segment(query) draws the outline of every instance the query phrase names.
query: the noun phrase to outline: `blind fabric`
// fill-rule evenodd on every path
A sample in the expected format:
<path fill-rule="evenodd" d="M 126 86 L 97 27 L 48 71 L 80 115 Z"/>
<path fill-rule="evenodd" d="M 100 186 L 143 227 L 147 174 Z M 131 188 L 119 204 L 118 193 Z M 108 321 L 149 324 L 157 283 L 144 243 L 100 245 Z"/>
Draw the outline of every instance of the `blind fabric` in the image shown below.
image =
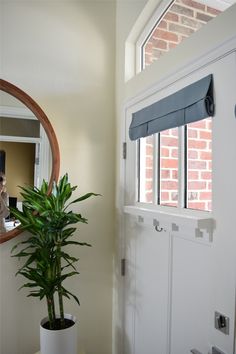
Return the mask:
<path fill-rule="evenodd" d="M 213 75 L 211 74 L 192 84 L 187 86 L 171 95 L 164 98 L 132 114 L 132 119 L 129 130 L 129 136 L 131 140 L 134 140 L 151 135 L 164 130 L 180 126 L 209 117 L 214 115 L 213 81 Z"/>

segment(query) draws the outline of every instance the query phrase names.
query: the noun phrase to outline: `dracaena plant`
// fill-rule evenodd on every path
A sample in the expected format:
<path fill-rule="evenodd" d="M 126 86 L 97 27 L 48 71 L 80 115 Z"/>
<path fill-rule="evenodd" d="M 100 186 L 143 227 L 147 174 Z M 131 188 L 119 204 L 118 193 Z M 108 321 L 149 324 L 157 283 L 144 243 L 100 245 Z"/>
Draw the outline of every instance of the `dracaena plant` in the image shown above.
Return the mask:
<path fill-rule="evenodd" d="M 25 277 L 28 281 L 20 288 L 30 288 L 28 296 L 38 297 L 41 300 L 46 298 L 48 312 L 49 328 L 56 329 L 56 307 L 59 309 L 60 321 L 60 329 L 65 328 L 64 309 L 63 301 L 65 296 L 67 298 L 73 298 L 79 305 L 79 300 L 77 296 L 71 293 L 64 285 L 64 280 L 78 274 L 75 264 L 79 259 L 69 254 L 68 245 L 82 246 L 92 246 L 85 242 L 79 242 L 73 238 L 77 223 L 87 223 L 87 219 L 81 216 L 81 214 L 73 212 L 70 208 L 71 204 L 76 204 L 92 196 L 97 196 L 98 194 L 92 193 L 88 193 L 76 199 L 69 201 L 77 186 L 71 186 L 68 180 L 67 174 L 62 177 L 58 183 L 54 183 L 50 194 L 48 182 L 43 181 L 41 188 L 31 187 L 20 187 L 23 199 L 22 206 L 22 211 L 15 209 L 11 209 L 12 215 L 21 222 L 20 229 L 29 231 L 30 235 L 27 239 L 16 244 L 12 250 L 12 256 L 24 259 L 23 264 L 17 273 Z M 56 297 L 58 302 L 56 306 Z"/>

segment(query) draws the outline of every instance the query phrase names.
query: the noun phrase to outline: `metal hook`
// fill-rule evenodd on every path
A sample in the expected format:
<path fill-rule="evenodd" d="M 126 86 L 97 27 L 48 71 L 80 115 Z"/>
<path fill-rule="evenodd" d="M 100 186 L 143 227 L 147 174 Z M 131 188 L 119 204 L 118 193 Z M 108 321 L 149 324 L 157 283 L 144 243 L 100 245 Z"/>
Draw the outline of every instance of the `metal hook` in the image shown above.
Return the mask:
<path fill-rule="evenodd" d="M 155 225 L 155 229 L 158 233 L 159 232 L 163 231 L 163 227 L 161 227 L 157 225 Z"/>

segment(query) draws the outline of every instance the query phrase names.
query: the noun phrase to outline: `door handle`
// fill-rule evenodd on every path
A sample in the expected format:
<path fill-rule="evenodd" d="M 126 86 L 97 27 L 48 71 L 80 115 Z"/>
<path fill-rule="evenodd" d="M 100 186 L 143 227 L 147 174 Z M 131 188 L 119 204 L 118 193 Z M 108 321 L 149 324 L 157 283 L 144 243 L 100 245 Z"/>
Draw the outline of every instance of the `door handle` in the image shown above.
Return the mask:
<path fill-rule="evenodd" d="M 193 349 L 189 351 L 193 354 L 203 354 L 201 352 L 196 349 Z"/>

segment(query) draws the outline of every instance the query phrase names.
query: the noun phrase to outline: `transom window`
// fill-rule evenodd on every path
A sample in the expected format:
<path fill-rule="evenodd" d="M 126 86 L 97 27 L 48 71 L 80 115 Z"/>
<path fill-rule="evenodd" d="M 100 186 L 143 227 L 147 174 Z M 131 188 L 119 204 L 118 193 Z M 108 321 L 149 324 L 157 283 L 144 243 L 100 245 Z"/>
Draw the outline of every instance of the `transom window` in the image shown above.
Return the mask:
<path fill-rule="evenodd" d="M 152 63 L 157 60 L 166 53 L 180 44 L 184 40 L 190 36 L 195 32 L 233 4 L 236 0 L 197 0 L 199 1 L 191 0 L 163 0 L 160 5 L 162 9 L 162 14 L 157 8 L 157 15 L 155 24 L 146 35 L 139 45 L 141 49 L 141 70 Z"/>

